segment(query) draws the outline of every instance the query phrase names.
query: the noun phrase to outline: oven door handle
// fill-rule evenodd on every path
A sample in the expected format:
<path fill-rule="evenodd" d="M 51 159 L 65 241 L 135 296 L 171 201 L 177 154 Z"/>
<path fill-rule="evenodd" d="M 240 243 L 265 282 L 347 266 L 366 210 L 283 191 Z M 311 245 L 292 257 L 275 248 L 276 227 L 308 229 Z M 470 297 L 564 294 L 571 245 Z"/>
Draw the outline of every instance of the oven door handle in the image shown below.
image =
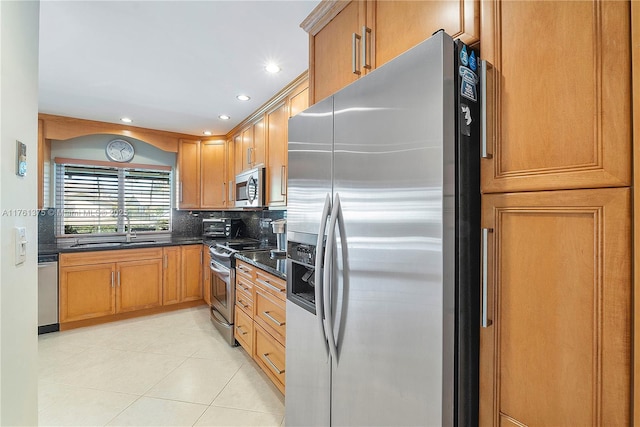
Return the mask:
<path fill-rule="evenodd" d="M 230 275 L 230 271 L 228 270 L 220 270 L 222 269 L 215 268 L 213 264 L 210 264 L 210 269 L 214 272 L 221 275 L 228 276 Z"/>

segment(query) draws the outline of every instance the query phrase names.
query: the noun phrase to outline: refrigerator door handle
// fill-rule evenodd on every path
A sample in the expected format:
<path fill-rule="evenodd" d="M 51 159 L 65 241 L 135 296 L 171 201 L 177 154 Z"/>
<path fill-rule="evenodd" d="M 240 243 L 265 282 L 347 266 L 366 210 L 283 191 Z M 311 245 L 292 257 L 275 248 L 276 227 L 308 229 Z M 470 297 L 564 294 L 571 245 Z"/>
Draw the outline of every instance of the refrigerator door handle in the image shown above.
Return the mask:
<path fill-rule="evenodd" d="M 328 340 L 324 325 L 324 312 L 323 289 L 324 287 L 322 271 L 323 265 L 322 251 L 324 242 L 325 231 L 329 214 L 331 207 L 331 199 L 329 194 L 327 194 L 324 205 L 317 237 L 316 248 L 315 271 L 315 293 L 316 315 L 323 340 L 325 353 L 328 358 L 329 352 L 327 341 Z"/>
<path fill-rule="evenodd" d="M 339 194 L 336 193 L 334 200 L 329 227 L 325 256 L 325 266 L 329 264 L 333 258 L 333 250 L 336 239 L 335 227 L 338 223 L 342 241 L 342 248 L 343 262 L 346 258 L 346 248 L 344 224 L 342 214 Z M 333 311 L 331 305 L 331 293 L 324 291 L 324 304 L 326 308 L 326 322 L 325 329 L 328 340 L 330 353 L 336 362 L 338 361 L 337 348 L 337 344 L 333 329 Z M 324 284 L 330 283 L 331 275 L 331 269 L 324 268 Z M 346 269 L 343 269 L 344 276 L 346 279 Z"/>

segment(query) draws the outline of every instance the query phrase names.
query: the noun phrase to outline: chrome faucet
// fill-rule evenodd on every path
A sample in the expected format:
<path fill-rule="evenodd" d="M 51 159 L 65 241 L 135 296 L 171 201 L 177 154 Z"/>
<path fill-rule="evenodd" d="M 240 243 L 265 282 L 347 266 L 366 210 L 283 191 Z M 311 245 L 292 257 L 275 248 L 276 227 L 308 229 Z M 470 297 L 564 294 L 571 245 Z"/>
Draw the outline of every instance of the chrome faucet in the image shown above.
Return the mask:
<path fill-rule="evenodd" d="M 125 218 L 126 218 L 127 222 L 126 229 L 126 241 L 127 243 L 131 242 L 131 237 L 135 238 L 136 236 L 135 232 L 133 232 L 133 237 L 132 235 L 130 218 L 128 214 L 124 212 L 120 215 Z"/>

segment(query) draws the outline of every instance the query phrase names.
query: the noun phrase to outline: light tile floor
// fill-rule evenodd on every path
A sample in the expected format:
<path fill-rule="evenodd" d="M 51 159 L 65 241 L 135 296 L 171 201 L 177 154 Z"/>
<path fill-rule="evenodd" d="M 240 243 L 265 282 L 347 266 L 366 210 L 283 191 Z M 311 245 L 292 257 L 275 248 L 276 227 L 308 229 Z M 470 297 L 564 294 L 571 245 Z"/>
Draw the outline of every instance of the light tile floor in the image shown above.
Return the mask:
<path fill-rule="evenodd" d="M 284 397 L 241 347 L 231 348 L 221 337 L 210 321 L 206 306 L 39 336 L 39 425 L 47 426 L 280 426 L 284 424 Z"/>

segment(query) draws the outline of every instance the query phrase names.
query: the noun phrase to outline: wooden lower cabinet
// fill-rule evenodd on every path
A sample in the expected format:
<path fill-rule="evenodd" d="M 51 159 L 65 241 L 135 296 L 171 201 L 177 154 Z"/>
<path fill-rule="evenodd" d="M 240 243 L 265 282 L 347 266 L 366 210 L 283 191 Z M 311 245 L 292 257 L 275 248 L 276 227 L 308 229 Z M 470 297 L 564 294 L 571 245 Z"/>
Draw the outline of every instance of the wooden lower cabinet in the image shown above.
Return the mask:
<path fill-rule="evenodd" d="M 480 370 L 480 426 L 630 426 L 631 378 L 631 204 L 629 188 L 557 191 L 484 195 L 482 199 L 483 227 L 493 230 L 488 235 L 487 297 L 489 326 L 481 329 Z"/>
<path fill-rule="evenodd" d="M 198 300 L 203 298 L 202 274 L 203 254 L 202 245 L 186 245 L 181 247 L 182 282 L 181 291 L 181 301 L 189 301 Z"/>
<path fill-rule="evenodd" d="M 203 299 L 207 305 L 211 306 L 211 291 L 210 286 L 211 270 L 210 266 L 211 258 L 208 245 L 203 245 L 202 249 L 203 253 L 204 261 L 202 267 Z"/>
<path fill-rule="evenodd" d="M 60 322 L 63 323 L 71 321 L 82 320 L 114 314 L 116 305 L 115 300 L 114 283 L 115 267 L 113 263 L 98 264 L 62 267 L 59 273 L 60 282 L 59 286 L 60 294 Z M 61 263 L 64 259 L 64 255 L 61 255 Z"/>
<path fill-rule="evenodd" d="M 283 280 L 244 262 L 237 260 L 236 265 L 236 286 L 235 337 L 244 349 L 249 353 L 278 389 L 284 394 L 285 390 L 285 364 L 286 324 L 285 295 L 279 289 L 285 285 Z"/>
<path fill-rule="evenodd" d="M 252 317 L 251 315 L 246 313 L 236 305 L 234 324 L 234 335 L 236 339 L 249 355 L 253 355 L 254 327 Z"/>
<path fill-rule="evenodd" d="M 254 334 L 255 340 L 253 357 L 256 362 L 263 370 L 281 392 L 285 394 L 285 347 L 277 341 L 264 329 L 257 323 L 254 322 Z"/>
<path fill-rule="evenodd" d="M 181 259 L 181 247 L 179 246 L 163 247 L 163 305 L 167 305 L 179 303 L 181 299 L 182 266 Z"/>
<path fill-rule="evenodd" d="M 149 260 L 140 260 L 121 262 L 117 264 L 116 312 L 126 312 L 161 306 L 163 302 L 163 264 L 162 259 L 153 259 Z"/>
<path fill-rule="evenodd" d="M 60 324 L 86 320 L 192 301 L 196 301 L 203 299 L 202 286 L 202 244 L 156 248 L 113 250 L 86 252 L 62 253 L 59 260 Z"/>

